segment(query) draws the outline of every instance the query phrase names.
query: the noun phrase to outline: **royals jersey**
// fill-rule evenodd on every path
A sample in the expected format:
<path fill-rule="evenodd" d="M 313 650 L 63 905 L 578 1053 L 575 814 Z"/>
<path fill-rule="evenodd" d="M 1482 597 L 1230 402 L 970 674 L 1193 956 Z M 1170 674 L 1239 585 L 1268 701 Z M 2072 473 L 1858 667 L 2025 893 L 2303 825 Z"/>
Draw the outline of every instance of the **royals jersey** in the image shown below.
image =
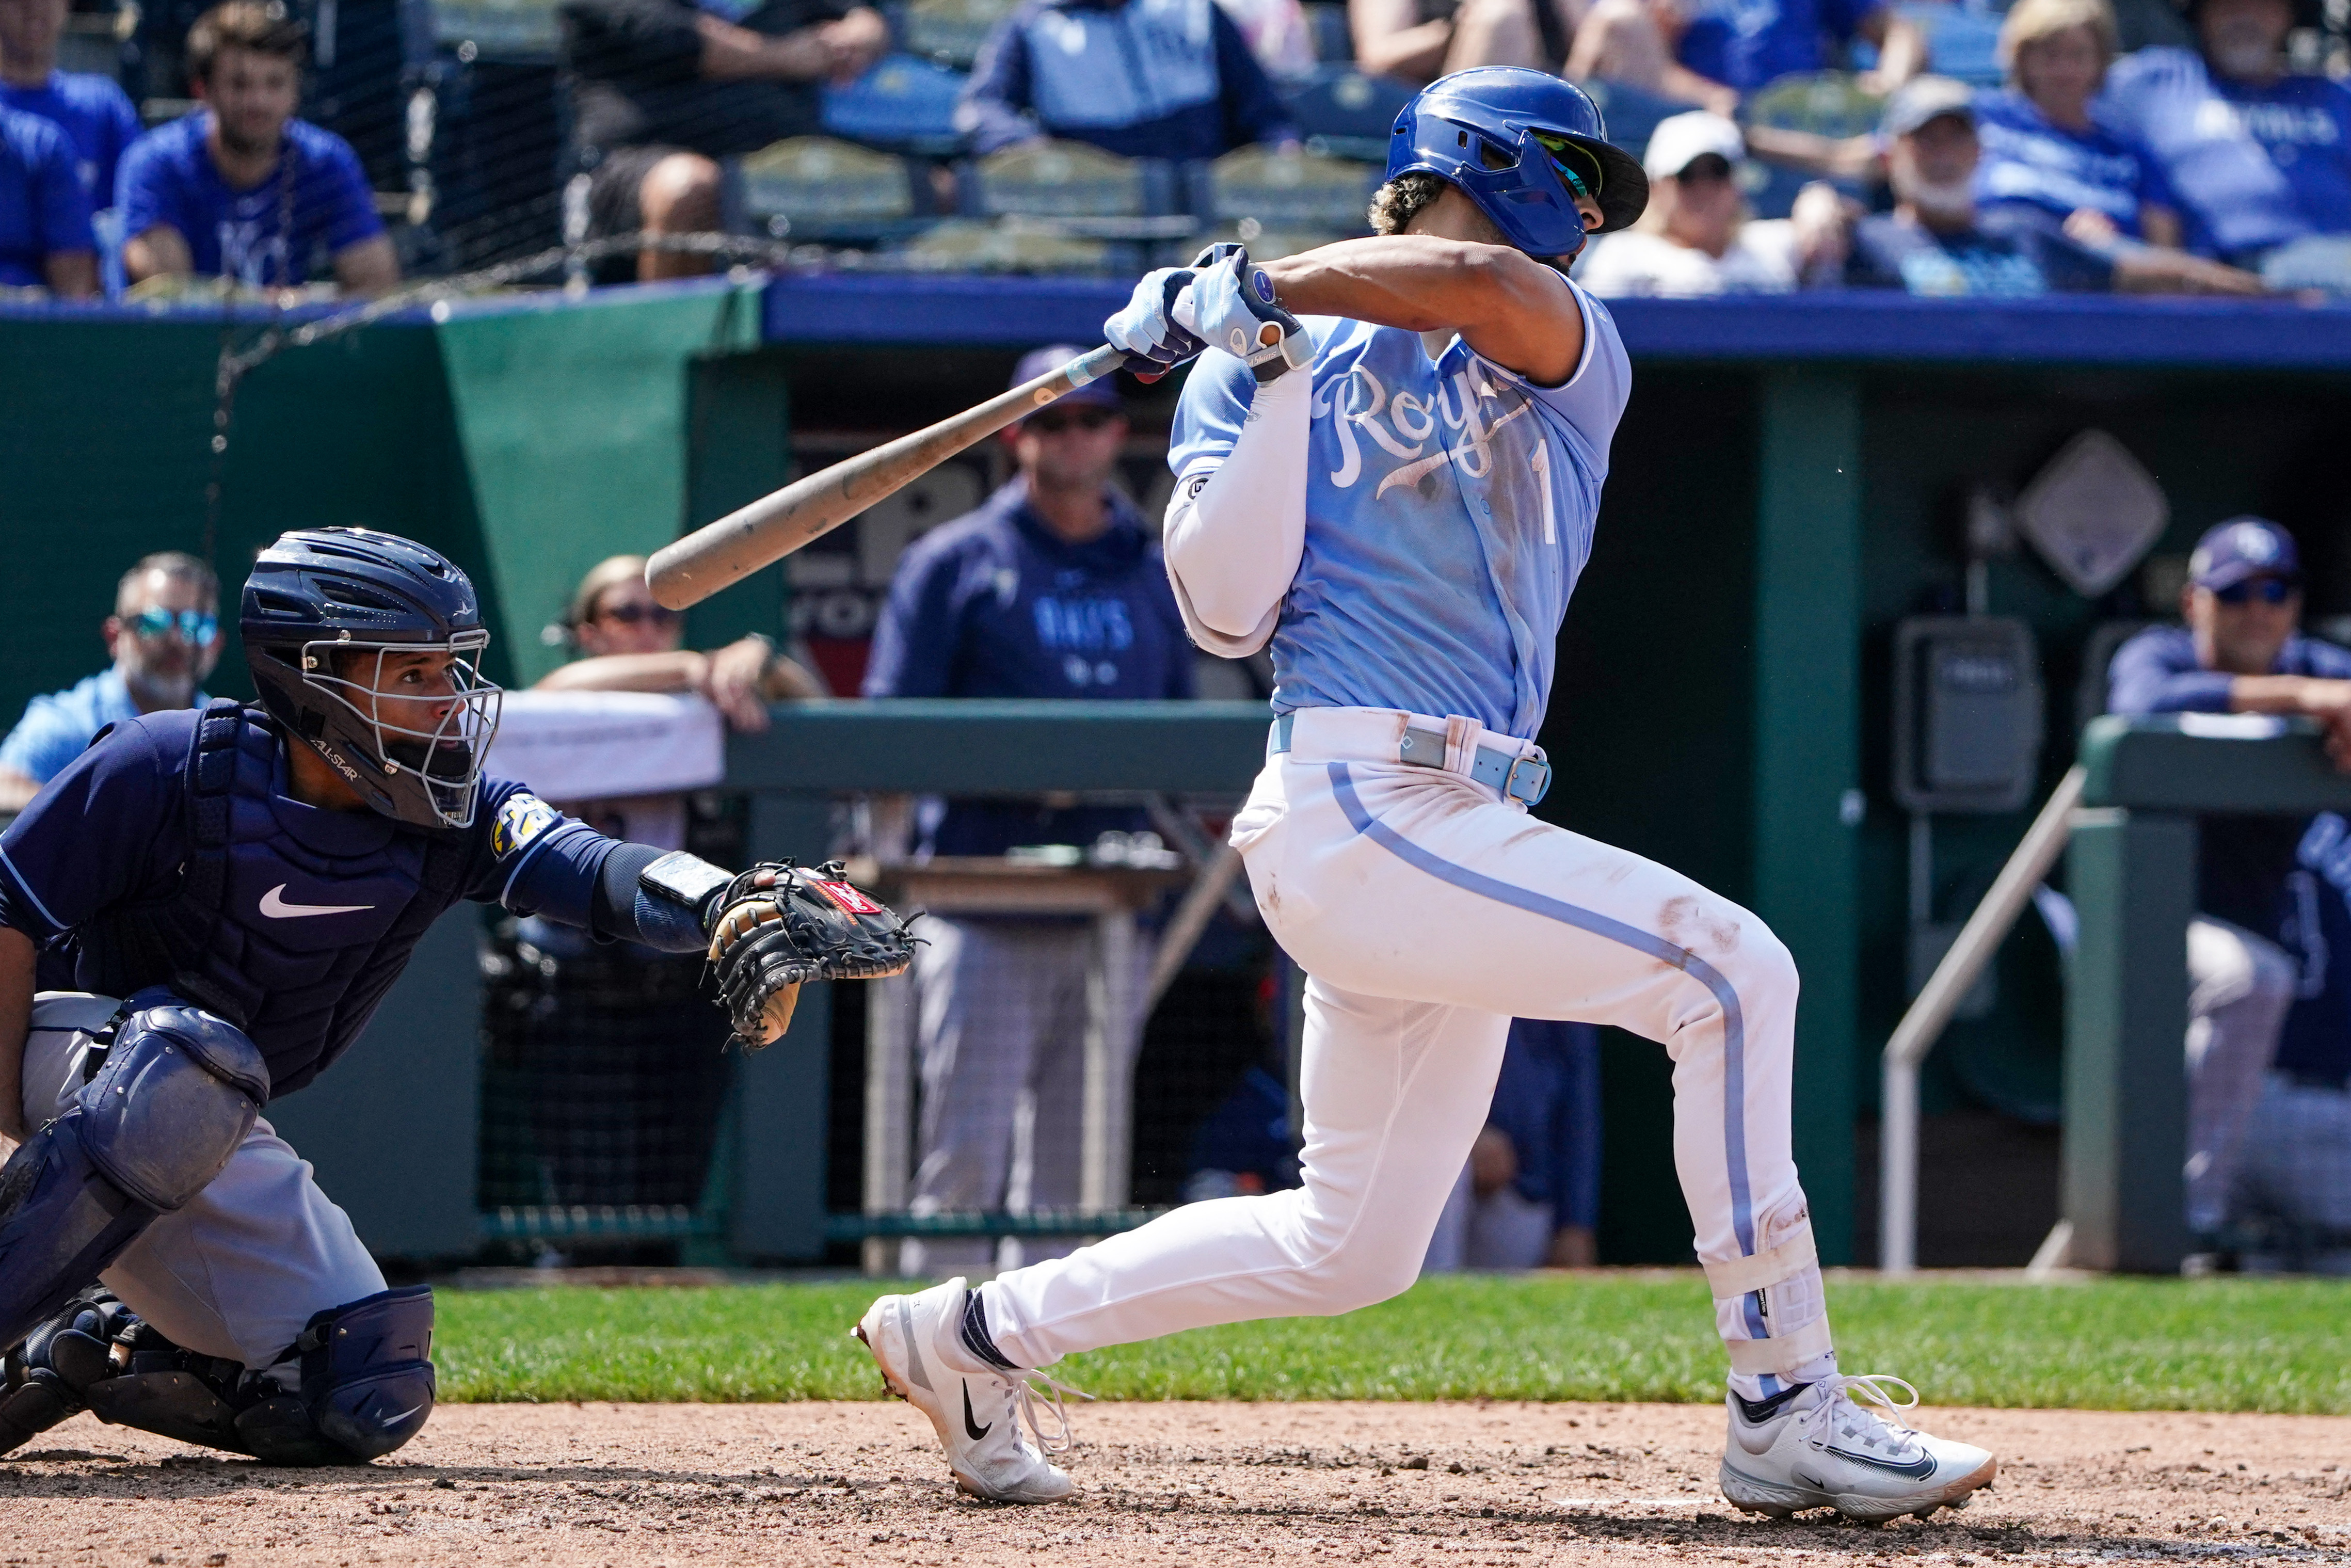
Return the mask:
<path fill-rule="evenodd" d="M 1542 388 L 1477 354 L 1457 335 L 1432 359 L 1421 334 L 1332 317 L 1305 319 L 1315 344 L 1304 549 L 1270 645 L 1277 676 L 1274 707 L 1371 706 L 1476 718 L 1489 730 L 1531 739 L 1548 704 L 1558 627 L 1591 548 L 1611 440 L 1629 392 L 1629 363 L 1607 309 L 1574 288 L 1587 327 L 1582 361 L 1563 385 Z M 1256 388 L 1253 373 L 1233 357 L 1212 352 L 1193 370 L 1179 403 L 1169 462 L 1179 477 L 1217 463 L 1233 449 Z"/>

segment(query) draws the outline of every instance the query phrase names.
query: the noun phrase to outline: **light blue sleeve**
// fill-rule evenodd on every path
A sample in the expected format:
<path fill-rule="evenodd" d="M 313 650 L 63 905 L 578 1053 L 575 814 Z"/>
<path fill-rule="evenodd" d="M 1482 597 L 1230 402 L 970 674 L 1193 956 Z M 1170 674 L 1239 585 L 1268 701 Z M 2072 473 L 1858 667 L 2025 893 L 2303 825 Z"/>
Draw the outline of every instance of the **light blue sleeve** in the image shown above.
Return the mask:
<path fill-rule="evenodd" d="M 43 695 L 31 700 L 21 720 L 0 745 L 0 765 L 14 768 L 37 783 L 46 784 L 86 749 L 93 737 L 79 718 L 54 696 Z"/>
<path fill-rule="evenodd" d="M 1168 462 L 1171 471 L 1179 477 L 1195 467 L 1217 465 L 1234 449 L 1252 402 L 1256 385 L 1253 372 L 1238 360 L 1223 352 L 1210 352 L 1196 361 L 1182 392 L 1171 434 Z"/>
<path fill-rule="evenodd" d="M 1615 429 L 1629 399 L 1631 371 L 1618 330 L 1606 307 L 1577 285 L 1569 285 L 1584 316 L 1585 335 L 1583 357 L 1573 374 L 1559 387 L 1544 387 L 1480 357 L 1499 377 L 1508 379 L 1560 417 L 1590 445 L 1603 466 Z"/>

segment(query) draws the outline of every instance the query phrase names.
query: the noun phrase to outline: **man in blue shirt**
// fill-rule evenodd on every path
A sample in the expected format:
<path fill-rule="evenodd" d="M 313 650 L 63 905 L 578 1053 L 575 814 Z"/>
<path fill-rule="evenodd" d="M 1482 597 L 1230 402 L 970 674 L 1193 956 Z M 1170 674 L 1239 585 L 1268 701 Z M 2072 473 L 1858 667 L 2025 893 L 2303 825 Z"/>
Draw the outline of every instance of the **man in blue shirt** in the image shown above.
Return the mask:
<path fill-rule="evenodd" d="M 146 556 L 125 573 L 119 584 L 115 610 L 100 628 L 112 660 L 109 668 L 61 692 L 33 698 L 18 723 L 0 745 L 0 810 L 20 811 L 44 785 L 79 755 L 101 730 L 139 715 L 199 706 L 206 699 L 198 687 L 217 664 L 223 644 L 217 622 L 217 582 L 214 571 L 196 557 L 172 550 Z"/>
<path fill-rule="evenodd" d="M 906 549 L 880 617 L 862 694 L 869 697 L 1191 698 L 1194 657 L 1167 581 L 1161 552 L 1132 503 L 1110 486 L 1129 427 L 1115 385 L 1105 380 L 1078 390 L 1007 433 L 1019 473 L 972 514 L 941 526 Z M 925 1089 L 912 1208 L 918 1212 L 1000 1209 L 1013 1197 L 1028 1207 L 1073 1207 L 1079 1199 L 1082 1069 L 1092 930 L 1082 919 L 926 918 L 912 979 L 919 1000 L 918 1052 Z M 916 856 L 999 856 L 1017 844 L 1093 844 L 1102 833 L 1144 831 L 1149 818 L 1133 808 L 1049 808 L 998 802 L 924 802 Z M 907 1270 L 991 1265 L 992 1243 L 909 1244 L 903 1260 Z M 1026 1193 L 1009 1194 L 1017 1106 L 1033 1098 Z M 1025 355 L 1013 374 L 1015 386 L 1077 358 L 1081 349 L 1057 345 Z"/>
<path fill-rule="evenodd" d="M 187 36 L 186 68 L 202 109 L 139 140 L 126 155 L 119 178 L 127 272 L 135 282 L 170 274 L 224 278 L 254 290 L 298 286 L 310 277 L 315 256 L 327 257 L 334 280 L 349 294 L 382 292 L 399 283 L 399 266 L 356 155 L 340 137 L 295 118 L 306 45 L 301 26 L 257 0 L 228 0 L 200 17 Z"/>
<path fill-rule="evenodd" d="M 44 287 L 66 298 L 85 298 L 96 293 L 98 282 L 96 251 L 88 198 L 76 173 L 73 150 L 64 132 L 46 120 L 0 107 L 0 287 Z"/>
<path fill-rule="evenodd" d="M 1084 141 L 1123 157 L 1207 161 L 1249 142 L 1290 143 L 1299 138 L 1271 85 L 1237 26 L 1214 0 L 1030 0 L 1000 23 L 981 53 L 956 116 L 979 154 L 1042 137 Z"/>
<path fill-rule="evenodd" d="M 2269 253 L 2306 235 L 2351 234 L 2351 89 L 2325 77 L 2288 74 L 2284 46 L 2295 21 L 2293 0 L 2192 0 L 2189 8 L 2201 52 L 2152 47 L 2119 60 L 2110 73 L 2100 112 L 2154 150 L 2189 220 L 2188 242 L 2193 250 L 2253 267 Z"/>
<path fill-rule="evenodd" d="M 2188 1222 L 2208 1236 L 2222 1223 L 2242 1147 L 2242 1133 L 2301 980 L 2300 967 L 2278 947 L 2284 889 L 2304 824 L 2289 817 L 2215 818 L 2204 821 L 2199 843 L 2198 917 L 2189 927 L 2190 1019 L 2186 1048 L 2190 1082 Z M 2296 715 L 2316 719 L 2326 728 L 2328 751 L 2338 766 L 2351 768 L 2351 653 L 2297 634 L 2303 580 L 2294 540 L 2283 528 L 2259 517 L 2240 517 L 2208 530 L 2191 556 L 2191 580 L 2182 596 L 2183 628 L 2153 628 L 2125 643 L 2109 665 L 2109 709 L 2124 716 L 2193 712 Z"/>
<path fill-rule="evenodd" d="M 58 125 L 75 147 L 78 173 L 93 211 L 113 206 L 117 164 L 126 149 L 142 131 L 138 113 L 120 84 L 106 75 L 62 72 L 56 68 L 57 44 L 68 9 L 68 0 L 0 0 L 0 106 L 39 116 Z"/>

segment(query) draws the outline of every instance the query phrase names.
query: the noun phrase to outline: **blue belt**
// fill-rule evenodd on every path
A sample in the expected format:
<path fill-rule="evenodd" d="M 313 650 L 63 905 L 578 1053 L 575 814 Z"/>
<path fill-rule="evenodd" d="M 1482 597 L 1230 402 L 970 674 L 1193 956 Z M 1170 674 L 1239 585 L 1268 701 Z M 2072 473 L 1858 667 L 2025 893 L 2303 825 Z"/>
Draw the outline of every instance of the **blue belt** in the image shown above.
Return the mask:
<path fill-rule="evenodd" d="M 1539 756 L 1519 757 L 1497 748 L 1480 747 L 1472 762 L 1469 777 L 1505 797 L 1532 806 L 1546 796 L 1552 780 L 1552 766 Z M 1447 741 L 1444 732 L 1407 727 L 1398 745 L 1396 761 L 1405 764 L 1443 769 Z M 1291 735 L 1296 713 L 1280 714 L 1274 722 L 1271 747 L 1273 753 L 1285 754 L 1291 748 Z"/>

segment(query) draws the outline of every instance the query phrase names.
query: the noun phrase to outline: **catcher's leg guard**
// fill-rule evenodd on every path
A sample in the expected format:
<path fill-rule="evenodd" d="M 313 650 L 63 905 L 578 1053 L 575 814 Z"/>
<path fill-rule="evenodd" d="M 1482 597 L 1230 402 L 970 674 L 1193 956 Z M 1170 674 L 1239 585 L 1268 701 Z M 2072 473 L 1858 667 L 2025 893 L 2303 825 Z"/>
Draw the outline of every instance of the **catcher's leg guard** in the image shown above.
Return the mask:
<path fill-rule="evenodd" d="M 19 1348 L 5 1356 L 4 1383 L 0 1383 L 0 1452 L 7 1452 L 86 1407 L 84 1395 L 89 1385 L 114 1375 L 113 1342 L 131 1318 L 126 1309 L 101 1287 L 77 1294 L 60 1313 L 36 1327 Z"/>
<path fill-rule="evenodd" d="M 398 1449 L 423 1427 L 436 1397 L 434 1370 L 430 1360 L 434 1305 L 429 1286 L 392 1289 L 314 1316 L 289 1354 L 299 1356 L 299 1392 L 277 1394 L 239 1413 L 236 1430 L 247 1451 L 266 1462 L 297 1465 L 364 1462 Z"/>
<path fill-rule="evenodd" d="M 259 1051 L 243 1033 L 221 1019 L 159 995 L 157 1004 L 132 1012 L 120 1028 L 103 1067 L 68 1112 L 21 1145 L 0 1171 L 0 1346 L 15 1347 L 131 1246 L 157 1216 L 179 1209 L 215 1177 L 249 1132 L 268 1092 L 268 1073 Z"/>

